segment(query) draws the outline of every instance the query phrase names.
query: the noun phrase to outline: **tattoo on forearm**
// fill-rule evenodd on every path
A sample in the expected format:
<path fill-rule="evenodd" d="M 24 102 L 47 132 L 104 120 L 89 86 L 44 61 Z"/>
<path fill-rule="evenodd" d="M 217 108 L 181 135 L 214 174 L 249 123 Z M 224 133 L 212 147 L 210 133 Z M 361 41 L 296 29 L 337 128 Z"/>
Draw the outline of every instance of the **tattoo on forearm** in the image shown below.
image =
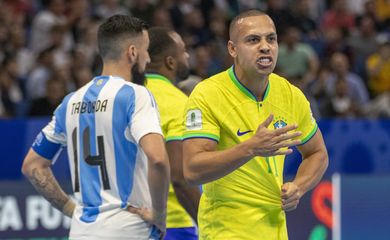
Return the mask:
<path fill-rule="evenodd" d="M 39 169 L 35 168 L 31 170 L 31 174 L 28 178 L 29 180 L 37 191 L 56 208 L 61 211 L 69 198 L 63 191 L 54 177 L 50 169 Z"/>

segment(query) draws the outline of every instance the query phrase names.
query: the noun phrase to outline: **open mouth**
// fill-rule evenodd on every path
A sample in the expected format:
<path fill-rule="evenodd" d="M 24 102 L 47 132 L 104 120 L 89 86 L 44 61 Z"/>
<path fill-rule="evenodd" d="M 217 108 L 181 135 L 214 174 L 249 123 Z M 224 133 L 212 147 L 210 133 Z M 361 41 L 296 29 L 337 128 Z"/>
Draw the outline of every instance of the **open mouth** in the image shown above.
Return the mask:
<path fill-rule="evenodd" d="M 260 57 L 259 59 L 258 57 L 256 64 L 257 62 L 257 65 L 261 67 L 266 68 L 271 66 L 273 62 L 271 57 Z"/>

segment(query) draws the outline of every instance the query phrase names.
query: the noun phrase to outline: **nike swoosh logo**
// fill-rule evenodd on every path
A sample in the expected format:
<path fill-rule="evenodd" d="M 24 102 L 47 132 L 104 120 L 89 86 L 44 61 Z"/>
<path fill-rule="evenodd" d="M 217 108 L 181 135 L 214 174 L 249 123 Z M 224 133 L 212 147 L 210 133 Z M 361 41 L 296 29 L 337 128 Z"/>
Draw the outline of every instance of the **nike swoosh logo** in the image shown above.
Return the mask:
<path fill-rule="evenodd" d="M 253 132 L 253 130 L 251 130 L 240 132 L 240 129 L 237 130 L 237 135 L 240 136 L 244 135 L 250 132 Z"/>

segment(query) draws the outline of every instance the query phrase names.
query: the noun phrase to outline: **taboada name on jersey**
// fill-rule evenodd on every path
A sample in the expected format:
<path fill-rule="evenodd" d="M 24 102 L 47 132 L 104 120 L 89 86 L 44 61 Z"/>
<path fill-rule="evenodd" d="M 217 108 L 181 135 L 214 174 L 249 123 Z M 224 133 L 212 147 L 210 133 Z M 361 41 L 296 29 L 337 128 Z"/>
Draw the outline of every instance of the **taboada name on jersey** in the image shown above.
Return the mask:
<path fill-rule="evenodd" d="M 106 110 L 107 105 L 108 101 L 106 98 L 105 100 L 89 101 L 85 101 L 77 102 L 72 104 L 72 110 L 71 114 L 79 114 L 88 113 L 101 112 L 105 112 Z"/>

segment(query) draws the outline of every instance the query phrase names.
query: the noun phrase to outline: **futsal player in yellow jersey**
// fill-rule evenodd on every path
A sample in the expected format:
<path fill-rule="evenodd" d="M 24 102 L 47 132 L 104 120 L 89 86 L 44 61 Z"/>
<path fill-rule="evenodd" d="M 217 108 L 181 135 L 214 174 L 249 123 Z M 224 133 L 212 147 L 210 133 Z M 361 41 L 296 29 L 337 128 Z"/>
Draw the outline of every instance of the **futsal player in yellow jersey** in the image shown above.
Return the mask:
<path fill-rule="evenodd" d="M 185 121 L 186 127 L 183 146 L 184 166 L 184 176 L 191 184 L 204 184 L 198 213 L 199 233 L 200 239 L 220 240 L 231 239 L 249 240 L 258 239 L 272 240 L 277 239 L 288 239 L 286 226 L 285 211 L 290 211 L 296 208 L 301 197 L 318 183 L 326 170 L 328 162 L 327 152 L 320 132 L 311 114 L 309 103 L 300 90 L 292 85 L 285 79 L 273 73 L 278 55 L 277 33 L 273 22 L 266 14 L 256 10 L 250 10 L 239 15 L 232 20 L 229 31 L 228 51 L 234 60 L 234 66 L 201 82 L 191 94 L 187 103 Z M 288 148 L 296 145 L 304 158 L 293 182 L 283 183 L 283 166 L 285 156 L 293 151 Z"/>
<path fill-rule="evenodd" d="M 159 27 L 154 27 L 148 30 L 150 38 L 149 53 L 151 60 L 147 67 L 146 81 L 146 87 L 151 91 L 154 96 L 158 106 L 163 134 L 165 139 L 171 167 L 171 185 L 169 191 L 167 207 L 167 232 L 165 240 L 193 240 L 198 239 L 194 223 L 197 217 L 197 213 L 200 196 L 200 192 L 198 187 L 189 186 L 184 179 L 182 169 L 182 137 L 184 129 L 183 120 L 183 114 L 188 97 L 173 84 L 178 79 L 184 79 L 188 77 L 189 71 L 188 55 L 183 41 L 177 33 L 168 29 Z"/>

